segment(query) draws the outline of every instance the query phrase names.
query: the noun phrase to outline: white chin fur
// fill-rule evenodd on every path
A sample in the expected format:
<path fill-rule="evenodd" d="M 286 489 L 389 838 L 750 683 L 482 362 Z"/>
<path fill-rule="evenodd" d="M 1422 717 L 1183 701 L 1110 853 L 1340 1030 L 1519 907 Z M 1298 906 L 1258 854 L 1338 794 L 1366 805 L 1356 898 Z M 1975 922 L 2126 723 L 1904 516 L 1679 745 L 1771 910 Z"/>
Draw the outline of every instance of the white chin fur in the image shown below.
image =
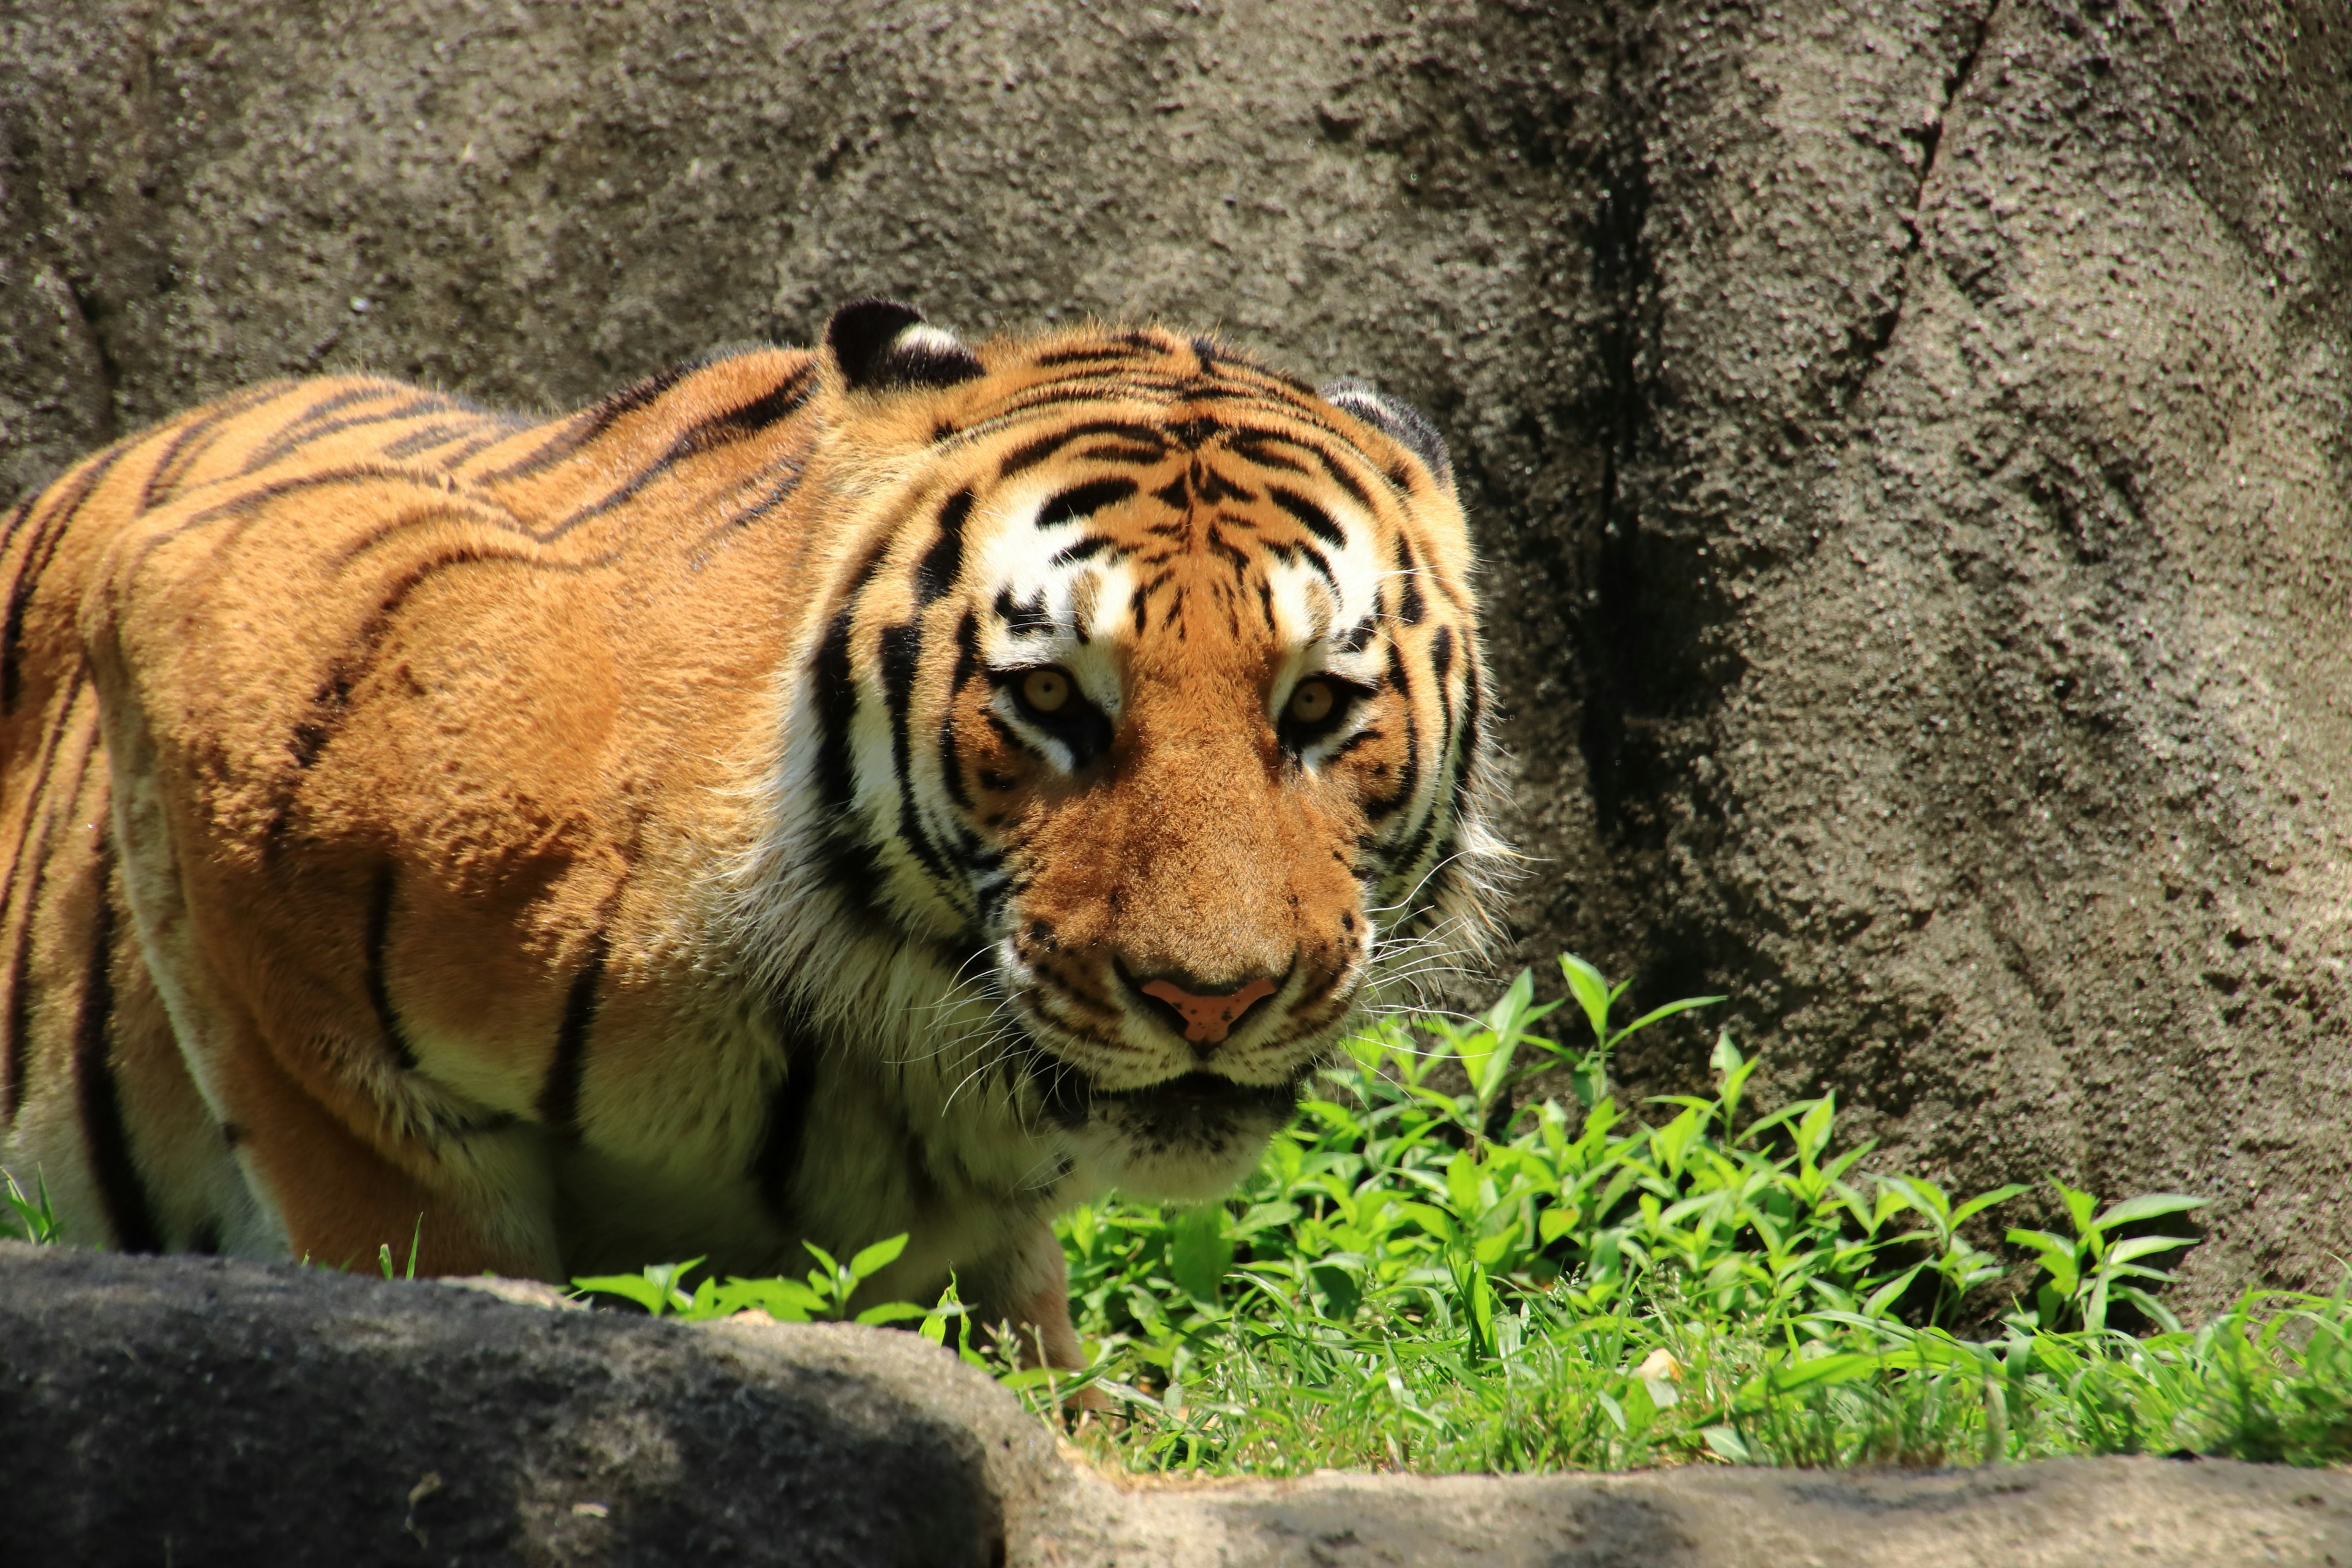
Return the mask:
<path fill-rule="evenodd" d="M 1082 1163 L 1095 1174 L 1099 1184 L 1133 1199 L 1168 1202 L 1196 1202 L 1222 1197 L 1252 1173 L 1280 1121 L 1273 1117 L 1252 1116 L 1225 1121 L 1196 1139 L 1171 1141 L 1149 1135 L 1140 1137 L 1115 1112 L 1097 1115 L 1070 1138 Z"/>

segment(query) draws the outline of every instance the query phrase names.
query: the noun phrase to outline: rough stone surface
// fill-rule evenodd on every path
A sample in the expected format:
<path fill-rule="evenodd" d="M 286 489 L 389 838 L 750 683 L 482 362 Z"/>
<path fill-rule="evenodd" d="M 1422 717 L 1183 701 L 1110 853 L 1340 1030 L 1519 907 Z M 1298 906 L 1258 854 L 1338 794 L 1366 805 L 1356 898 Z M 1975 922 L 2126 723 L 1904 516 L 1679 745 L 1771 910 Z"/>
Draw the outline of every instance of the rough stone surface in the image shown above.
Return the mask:
<path fill-rule="evenodd" d="M 2352 824 L 2347 350 L 2352 339 L 2352 18 L 2340 0 L 1751 0 L 1615 5 L 1335 0 L 1310 9 L 1240 0 L 1136 6 L 1031 0 L 979 16 L 938 3 L 562 5 L 398 0 L 299 24 L 273 4 L 38 0 L 0 13 L 0 497 L 173 405 L 267 374 L 368 365 L 519 405 L 566 404 L 726 339 L 809 339 L 833 300 L 887 289 L 971 333 L 1094 312 L 1210 322 L 1308 373 L 1366 373 L 1431 408 L 1452 440 L 1480 527 L 1529 873 L 1516 909 L 1527 957 L 1570 946 L 1635 979 L 1636 1001 L 1725 989 L 1781 1097 L 1835 1087 L 1859 1131 L 1964 1186 L 2058 1173 L 2108 1193 L 2182 1188 L 2213 1198 L 2189 1300 L 2211 1301 L 2247 1279 L 2322 1281 L 2352 1248 L 2352 1210 L 2336 1202 L 2352 1156 Z M 1685 1026 L 1622 1062 L 1633 1090 L 1685 1089 L 1702 1078 L 1706 1042 Z"/>
<path fill-rule="evenodd" d="M 216 1260 L 131 1258 L 0 1243 L 0 1449 L 12 1456 L 0 1515 L 0 1562 L 15 1563 L 673 1564 L 692 1563 L 1116 1568 L 1342 1568 L 1471 1563 L 1534 1568 L 2208 1568 L 2352 1563 L 2352 1476 L 2210 1461 L 2079 1460 L 1981 1470 L 1846 1475 L 1710 1468 L 1609 1477 L 1417 1479 L 1326 1473 L 1291 1482 L 1118 1487 L 1059 1457 L 1046 1430 L 986 1378 L 908 1333 L 734 1322 L 688 1327 L 604 1312 L 560 1311 L 478 1291 Z"/>
<path fill-rule="evenodd" d="M 1049 1436 L 984 1377 L 913 1336 L 826 1326 L 688 1328 L 610 1313 L 550 1311 L 431 1282 L 388 1283 L 300 1268 L 195 1259 L 139 1259 L 0 1242 L 0 1447 L 31 1458 L 12 1470 L 0 1512 L 0 1561 L 15 1563 L 597 1563 L 998 1564 L 1010 1528 L 1034 1528 L 1041 1479 L 1054 1474 Z"/>

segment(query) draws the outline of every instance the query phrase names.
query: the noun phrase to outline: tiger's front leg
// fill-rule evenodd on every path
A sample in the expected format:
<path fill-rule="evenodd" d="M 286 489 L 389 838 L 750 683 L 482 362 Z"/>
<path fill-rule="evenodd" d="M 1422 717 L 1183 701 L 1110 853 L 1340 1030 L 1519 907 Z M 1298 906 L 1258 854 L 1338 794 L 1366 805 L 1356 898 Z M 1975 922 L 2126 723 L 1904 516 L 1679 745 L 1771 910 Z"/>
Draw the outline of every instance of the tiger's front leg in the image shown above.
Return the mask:
<path fill-rule="evenodd" d="M 323 1096 L 283 1065 L 261 1029 L 233 1026 L 216 1056 L 231 1140 L 257 1194 L 279 1215 L 290 1256 L 320 1266 L 365 1270 L 387 1249 L 394 1269 L 422 1277 L 481 1274 L 561 1280 L 545 1166 L 536 1131 L 514 1125 L 434 1133 L 398 1130 L 396 1113 L 323 1084 Z"/>
<path fill-rule="evenodd" d="M 368 1269 L 388 1247 L 395 1268 L 422 1276 L 497 1274 L 553 1280 L 562 1277 L 552 1220 L 551 1184 L 542 1132 L 510 1120 L 468 1115 L 393 1058 L 365 984 L 331 967 L 340 945 L 330 932 L 308 944 L 283 941 L 248 908 L 216 899 L 193 907 L 172 820 L 153 775 L 152 742 L 136 705 L 124 701 L 107 715 L 115 787 L 110 825 L 147 967 L 165 1003 L 183 1057 L 257 1204 L 288 1256 L 320 1266 Z"/>
<path fill-rule="evenodd" d="M 1068 1309 L 1066 1258 L 1049 1224 L 1041 1220 L 1021 1233 L 1010 1246 L 972 1268 L 973 1316 L 982 1331 L 994 1335 L 1001 1325 L 1010 1324 L 1017 1342 L 1016 1354 L 1020 1366 L 1077 1370 L 1086 1364 Z"/>

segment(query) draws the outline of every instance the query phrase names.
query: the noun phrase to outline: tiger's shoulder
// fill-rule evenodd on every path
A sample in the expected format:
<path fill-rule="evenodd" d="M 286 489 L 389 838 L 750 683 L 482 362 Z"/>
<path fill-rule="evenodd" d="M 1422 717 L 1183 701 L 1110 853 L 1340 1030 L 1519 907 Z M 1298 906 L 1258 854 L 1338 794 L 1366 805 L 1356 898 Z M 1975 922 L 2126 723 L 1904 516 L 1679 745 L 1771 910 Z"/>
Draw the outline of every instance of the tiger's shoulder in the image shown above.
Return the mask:
<path fill-rule="evenodd" d="M 432 837 L 453 867 L 611 833 L 613 766 L 649 728 L 690 732 L 678 702 L 749 697 L 767 668 L 744 628 L 781 587 L 793 535 L 747 525 L 783 506 L 803 479 L 822 423 L 810 415 L 822 378 L 809 353 L 766 349 L 664 371 L 576 412 L 544 421 L 488 411 L 436 391 L 362 375 L 271 384 L 225 397 L 99 454 L 19 510 L 0 568 L 15 576 L 24 626 L 3 667 L 37 707 L 87 673 L 112 719 L 221 845 L 261 856 L 303 830 Z M 489 807 L 451 821 L 446 788 L 471 777 Z"/>

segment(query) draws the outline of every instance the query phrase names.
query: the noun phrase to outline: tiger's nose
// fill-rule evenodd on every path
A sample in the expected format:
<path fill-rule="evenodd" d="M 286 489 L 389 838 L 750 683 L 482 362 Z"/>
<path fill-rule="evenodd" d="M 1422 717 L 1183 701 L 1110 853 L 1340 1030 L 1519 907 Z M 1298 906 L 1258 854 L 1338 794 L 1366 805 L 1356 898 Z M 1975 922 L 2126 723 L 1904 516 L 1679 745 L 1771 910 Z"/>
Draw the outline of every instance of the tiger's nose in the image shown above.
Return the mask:
<path fill-rule="evenodd" d="M 1176 1011 L 1184 1025 L 1184 1039 L 1197 1047 L 1223 1042 L 1241 1017 L 1260 1001 L 1273 994 L 1276 988 L 1271 980 L 1261 975 L 1223 994 L 1195 994 L 1165 978 L 1155 980 L 1138 987 L 1143 995 L 1164 1003 Z"/>

